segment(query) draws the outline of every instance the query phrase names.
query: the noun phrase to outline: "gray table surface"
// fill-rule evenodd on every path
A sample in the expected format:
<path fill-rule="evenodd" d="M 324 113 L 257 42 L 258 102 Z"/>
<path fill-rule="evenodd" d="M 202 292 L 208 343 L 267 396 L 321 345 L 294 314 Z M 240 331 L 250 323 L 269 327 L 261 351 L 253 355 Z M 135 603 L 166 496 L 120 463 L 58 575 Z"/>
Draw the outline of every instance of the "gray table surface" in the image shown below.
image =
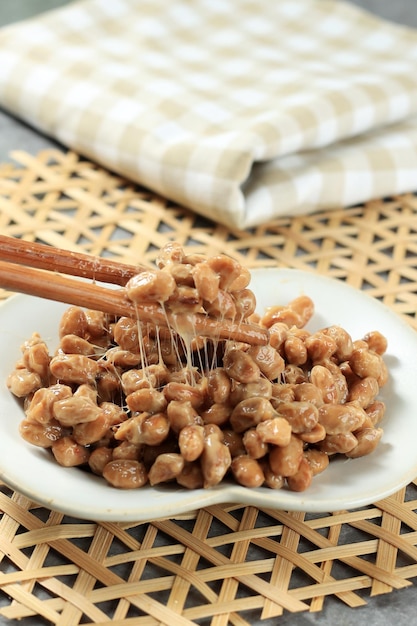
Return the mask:
<path fill-rule="evenodd" d="M 413 587 L 369 599 L 365 607 L 350 609 L 337 600 L 329 597 L 320 613 L 303 613 L 295 616 L 287 614 L 273 621 L 277 626 L 310 626 L 317 624 L 324 626 L 387 626 L 411 626 L 416 622 L 417 608 L 417 590 Z M 10 161 L 10 150 L 20 149 L 35 154 L 40 150 L 55 147 L 56 143 L 32 129 L 4 111 L 0 109 L 0 162 Z M 387 19 L 417 28 L 417 0 L 352 0 L 353 3 Z M 0 26 L 8 24 L 44 11 L 68 4 L 72 0 L 0 0 Z M 20 626 L 46 626 L 47 622 L 39 618 L 25 619 L 19 622 L 12 622 L 0 616 L 0 626 L 10 626 L 20 624 Z M 272 626 L 272 621 L 267 620 L 253 626 Z"/>

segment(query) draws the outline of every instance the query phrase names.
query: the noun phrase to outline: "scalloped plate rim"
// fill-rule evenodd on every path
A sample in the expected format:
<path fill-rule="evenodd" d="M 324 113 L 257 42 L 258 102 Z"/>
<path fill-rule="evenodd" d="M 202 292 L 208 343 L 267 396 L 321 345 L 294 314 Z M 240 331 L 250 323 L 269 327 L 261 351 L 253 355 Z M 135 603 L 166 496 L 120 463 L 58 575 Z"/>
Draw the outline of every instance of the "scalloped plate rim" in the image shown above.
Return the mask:
<path fill-rule="evenodd" d="M 308 271 L 280 268 L 252 269 L 251 287 L 256 294 L 260 313 L 266 306 L 286 302 L 292 297 L 304 293 L 312 297 L 316 306 L 316 313 L 310 326 L 313 330 L 331 324 L 341 324 L 356 338 L 371 330 L 378 329 L 388 336 L 389 345 L 386 357 L 392 377 L 380 395 L 387 402 L 387 414 L 383 421 L 384 435 L 378 450 L 367 457 L 354 460 L 340 459 L 321 475 L 315 477 L 312 486 L 304 493 L 295 493 L 284 489 L 276 491 L 266 488 L 248 489 L 226 481 L 213 489 L 189 491 L 172 486 L 125 491 L 112 489 L 102 479 L 76 469 L 57 466 L 48 453 L 23 441 L 18 433 L 18 424 L 22 415 L 21 407 L 7 389 L 5 381 L 19 355 L 19 346 L 33 332 L 41 330 L 49 346 L 56 338 L 59 315 L 68 306 L 22 295 L 14 295 L 0 304 L 0 336 L 2 340 L 2 351 L 0 359 L 0 430 L 0 477 L 5 484 L 39 504 L 77 518 L 101 521 L 138 521 L 179 516 L 213 504 L 252 505 L 261 508 L 322 513 L 365 506 L 390 495 L 417 477 L 417 459 L 410 442 L 417 437 L 417 425 L 408 418 L 417 408 L 417 401 L 414 397 L 409 360 L 417 350 L 417 334 L 403 319 L 379 301 L 339 280 Z M 27 320 L 28 307 L 35 317 Z"/>

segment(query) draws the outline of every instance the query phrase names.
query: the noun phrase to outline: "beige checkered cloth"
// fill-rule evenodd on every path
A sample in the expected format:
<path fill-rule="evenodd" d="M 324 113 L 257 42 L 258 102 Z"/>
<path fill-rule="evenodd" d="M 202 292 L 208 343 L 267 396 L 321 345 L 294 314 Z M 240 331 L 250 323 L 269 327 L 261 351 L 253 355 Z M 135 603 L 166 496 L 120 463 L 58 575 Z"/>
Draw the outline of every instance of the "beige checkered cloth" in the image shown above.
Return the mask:
<path fill-rule="evenodd" d="M 244 229 L 283 216 L 354 204 L 374 198 L 417 189 L 417 32 L 385 22 L 341 1 L 327 0 L 77 0 L 60 9 L 0 30 L 0 105 L 77 152 L 219 222 Z"/>

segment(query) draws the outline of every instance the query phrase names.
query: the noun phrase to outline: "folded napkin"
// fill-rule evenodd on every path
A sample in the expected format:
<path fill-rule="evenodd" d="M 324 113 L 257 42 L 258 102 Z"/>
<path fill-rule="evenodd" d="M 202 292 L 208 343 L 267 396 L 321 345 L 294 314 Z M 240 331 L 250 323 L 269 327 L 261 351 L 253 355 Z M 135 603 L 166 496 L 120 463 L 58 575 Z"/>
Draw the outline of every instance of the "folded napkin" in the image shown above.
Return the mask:
<path fill-rule="evenodd" d="M 331 0 L 107 0 L 77 0 L 64 7 L 0 30 L 0 105 L 38 129 L 98 163 L 204 215 L 232 227 L 248 228 L 278 217 L 350 205 L 378 197 L 417 190 L 417 31 L 385 22 L 343 1 Z"/>

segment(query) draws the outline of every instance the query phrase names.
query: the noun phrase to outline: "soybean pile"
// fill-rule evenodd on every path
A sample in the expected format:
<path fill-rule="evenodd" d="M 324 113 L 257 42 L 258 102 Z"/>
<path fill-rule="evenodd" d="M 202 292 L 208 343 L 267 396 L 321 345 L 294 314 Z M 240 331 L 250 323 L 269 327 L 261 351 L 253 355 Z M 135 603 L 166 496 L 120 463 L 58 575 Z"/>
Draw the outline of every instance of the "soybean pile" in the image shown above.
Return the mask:
<path fill-rule="evenodd" d="M 160 250 L 156 266 L 133 277 L 124 288 L 131 302 L 156 304 L 176 322 L 168 330 L 127 317 L 114 317 L 104 313 L 72 306 L 66 310 L 59 324 L 59 346 L 52 352 L 36 331 L 22 346 L 22 355 L 6 381 L 11 392 L 22 400 L 24 415 L 19 427 L 23 440 L 49 450 L 58 464 L 68 467 L 80 467 L 102 477 L 111 487 L 129 489 L 171 482 L 188 489 L 211 488 L 228 479 L 249 488 L 260 487 L 306 491 L 316 475 L 326 470 L 331 460 L 341 455 L 354 459 L 374 452 L 384 432 L 380 426 L 386 406 L 378 397 L 389 376 L 383 356 L 388 346 L 385 337 L 376 330 L 354 340 L 347 330 L 335 324 L 312 333 L 305 328 L 314 314 L 314 302 L 306 295 L 270 307 L 261 315 L 255 313 L 256 299 L 250 288 L 250 272 L 230 257 L 187 254 L 179 244 L 173 243 Z M 220 339 L 212 323 L 207 335 L 198 335 L 189 324 L 194 313 L 204 314 L 209 322 L 227 320 L 243 325 L 251 324 L 268 331 L 268 342 L 263 345 L 250 345 L 234 339 Z"/>

